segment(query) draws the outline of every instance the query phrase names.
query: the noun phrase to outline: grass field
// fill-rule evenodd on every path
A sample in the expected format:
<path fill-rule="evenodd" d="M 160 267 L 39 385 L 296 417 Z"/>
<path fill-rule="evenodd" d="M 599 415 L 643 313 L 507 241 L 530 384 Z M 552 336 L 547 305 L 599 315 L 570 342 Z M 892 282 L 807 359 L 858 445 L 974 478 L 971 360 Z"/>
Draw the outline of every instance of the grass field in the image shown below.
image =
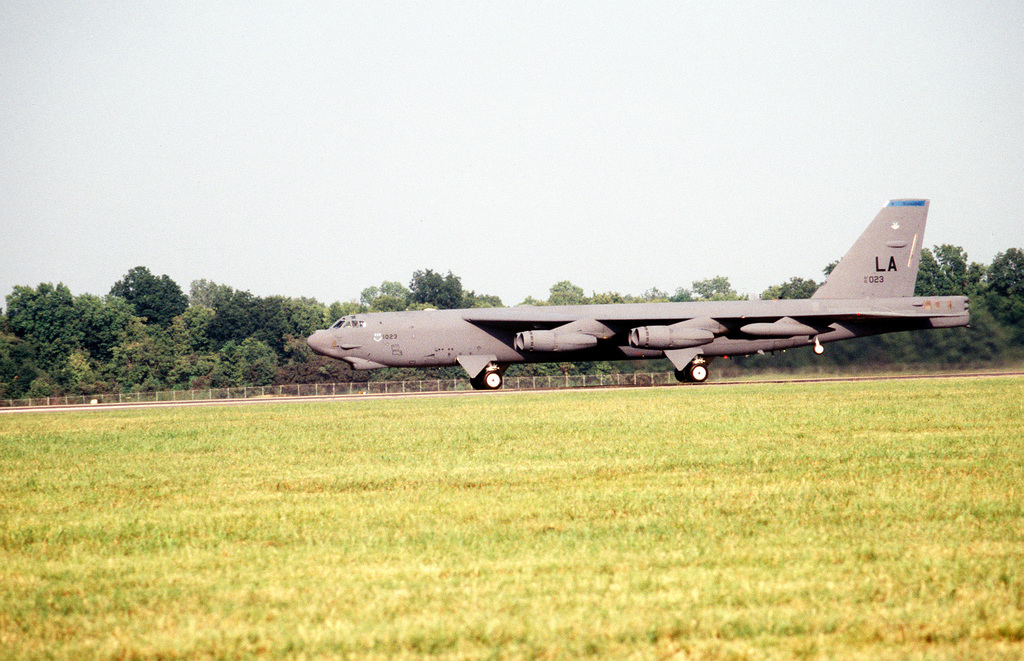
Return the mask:
<path fill-rule="evenodd" d="M 995 378 L 971 380 L 690 387 L 252 406 L 0 415 L 0 658 L 100 659 L 394 657 L 515 658 L 526 657 L 1024 659 L 1024 379 Z"/>

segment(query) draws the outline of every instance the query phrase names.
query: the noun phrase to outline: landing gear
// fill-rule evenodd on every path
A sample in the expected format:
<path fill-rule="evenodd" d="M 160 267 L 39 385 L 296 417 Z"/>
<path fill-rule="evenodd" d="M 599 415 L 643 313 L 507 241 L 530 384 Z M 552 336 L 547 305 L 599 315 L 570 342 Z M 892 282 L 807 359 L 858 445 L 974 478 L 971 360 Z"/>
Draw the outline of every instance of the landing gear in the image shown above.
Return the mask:
<path fill-rule="evenodd" d="M 813 347 L 813 351 L 816 355 L 820 355 L 824 353 L 824 347 L 820 343 L 817 337 L 815 337 Z"/>
<path fill-rule="evenodd" d="M 682 370 L 675 370 L 676 379 L 681 382 L 702 383 L 707 380 L 709 373 L 707 367 L 707 360 L 701 357 L 697 357 L 692 361 Z"/>
<path fill-rule="evenodd" d="M 470 379 L 471 386 L 477 390 L 496 390 L 501 388 L 503 384 L 503 375 L 504 369 L 496 365 L 491 364 L 476 376 Z"/>

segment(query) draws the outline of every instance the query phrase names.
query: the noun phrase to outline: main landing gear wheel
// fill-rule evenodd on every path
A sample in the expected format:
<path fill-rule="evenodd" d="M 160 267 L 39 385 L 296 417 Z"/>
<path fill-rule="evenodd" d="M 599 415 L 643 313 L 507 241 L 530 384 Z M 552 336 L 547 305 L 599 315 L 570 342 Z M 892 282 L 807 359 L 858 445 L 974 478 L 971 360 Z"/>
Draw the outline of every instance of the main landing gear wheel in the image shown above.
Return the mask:
<path fill-rule="evenodd" d="M 690 363 L 682 370 L 677 370 L 675 373 L 676 379 L 681 382 L 702 383 L 707 380 L 709 374 L 706 359 L 699 362 L 695 361 Z"/>
<path fill-rule="evenodd" d="M 503 384 L 503 376 L 500 369 L 488 369 L 478 375 L 470 380 L 472 387 L 477 390 L 496 390 L 501 388 Z"/>
<path fill-rule="evenodd" d="M 498 371 L 494 371 L 484 373 L 483 384 L 486 389 L 490 389 L 492 390 L 499 389 L 503 383 L 503 377 Z"/>

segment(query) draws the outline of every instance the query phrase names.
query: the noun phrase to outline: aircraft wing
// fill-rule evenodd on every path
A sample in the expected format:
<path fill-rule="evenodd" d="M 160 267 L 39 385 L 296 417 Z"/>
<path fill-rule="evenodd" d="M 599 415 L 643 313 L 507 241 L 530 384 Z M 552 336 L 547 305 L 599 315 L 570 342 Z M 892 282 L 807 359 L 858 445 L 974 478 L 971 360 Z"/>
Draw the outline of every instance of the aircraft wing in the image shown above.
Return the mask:
<path fill-rule="evenodd" d="M 479 327 L 508 331 L 519 331 L 543 329 L 564 329 L 605 337 L 643 326 L 666 326 L 683 323 L 713 330 L 717 336 L 744 328 L 751 329 L 752 324 L 779 324 L 780 329 L 788 325 L 795 329 L 794 334 L 802 334 L 797 323 L 822 329 L 836 322 L 871 322 L 901 319 L 918 319 L 964 316 L 966 304 L 954 304 L 948 296 L 940 301 L 927 299 L 826 300 L 802 299 L 707 302 L 651 303 L 572 306 L 522 306 L 511 308 L 482 308 L 462 310 L 462 319 Z"/>
<path fill-rule="evenodd" d="M 547 308 L 539 306 L 520 306 L 513 308 L 478 308 L 463 310 L 463 319 L 480 327 L 487 327 L 506 330 L 517 330 L 539 328 L 552 328 L 577 321 L 584 317 L 579 313 L 573 313 L 555 308 Z"/>

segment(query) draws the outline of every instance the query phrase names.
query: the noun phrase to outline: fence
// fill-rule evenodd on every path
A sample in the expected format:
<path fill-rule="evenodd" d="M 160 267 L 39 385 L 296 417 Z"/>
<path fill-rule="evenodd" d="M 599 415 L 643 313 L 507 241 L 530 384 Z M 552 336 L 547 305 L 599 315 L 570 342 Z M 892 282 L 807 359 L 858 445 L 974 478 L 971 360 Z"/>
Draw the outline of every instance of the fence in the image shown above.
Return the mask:
<path fill-rule="evenodd" d="M 472 390 L 468 379 L 419 380 L 351 382 L 347 383 L 303 384 L 202 389 L 64 396 L 0 400 L 0 407 L 27 407 L 156 402 L 202 401 L 253 398 L 302 397 L 441 392 Z M 503 388 L 516 390 L 629 386 L 651 386 L 675 384 L 676 380 L 672 372 L 641 372 L 630 374 L 562 375 L 540 376 L 505 377 Z"/>

